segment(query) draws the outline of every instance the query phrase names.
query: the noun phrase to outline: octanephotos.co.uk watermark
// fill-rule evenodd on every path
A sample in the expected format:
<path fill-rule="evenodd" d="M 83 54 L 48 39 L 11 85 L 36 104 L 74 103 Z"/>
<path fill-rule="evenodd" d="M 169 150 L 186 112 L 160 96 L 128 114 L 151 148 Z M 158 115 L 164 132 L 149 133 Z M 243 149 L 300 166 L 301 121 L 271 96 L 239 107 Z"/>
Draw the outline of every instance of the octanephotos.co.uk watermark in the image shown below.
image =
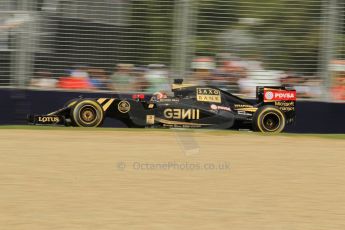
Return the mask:
<path fill-rule="evenodd" d="M 229 171 L 231 168 L 230 162 L 225 161 L 219 162 L 195 162 L 185 161 L 181 162 L 177 161 L 157 162 L 135 161 L 129 162 L 123 161 L 119 161 L 116 165 L 117 170 L 123 171 L 126 170 L 149 171 L 206 171 Z"/>

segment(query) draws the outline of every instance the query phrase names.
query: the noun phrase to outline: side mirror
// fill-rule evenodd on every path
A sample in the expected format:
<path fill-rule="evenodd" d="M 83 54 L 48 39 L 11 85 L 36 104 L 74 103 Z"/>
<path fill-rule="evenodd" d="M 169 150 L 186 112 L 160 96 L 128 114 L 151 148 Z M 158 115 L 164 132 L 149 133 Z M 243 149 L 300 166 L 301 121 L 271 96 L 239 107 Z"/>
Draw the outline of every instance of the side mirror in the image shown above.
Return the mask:
<path fill-rule="evenodd" d="M 133 100 L 141 101 L 145 99 L 145 95 L 143 94 L 133 94 L 132 97 Z"/>

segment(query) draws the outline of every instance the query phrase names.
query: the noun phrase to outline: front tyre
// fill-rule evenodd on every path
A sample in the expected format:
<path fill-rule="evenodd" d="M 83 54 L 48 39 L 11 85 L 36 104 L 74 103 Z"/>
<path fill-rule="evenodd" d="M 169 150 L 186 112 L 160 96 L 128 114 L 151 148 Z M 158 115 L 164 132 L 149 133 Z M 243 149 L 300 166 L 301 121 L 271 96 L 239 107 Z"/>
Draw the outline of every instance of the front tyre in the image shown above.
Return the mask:
<path fill-rule="evenodd" d="M 263 106 L 258 109 L 254 115 L 253 120 L 253 127 L 255 131 L 257 131 L 265 133 L 279 133 L 283 131 L 286 123 L 284 114 L 276 107 L 272 106 Z"/>
<path fill-rule="evenodd" d="M 86 99 L 86 100 L 79 101 L 71 110 L 71 112 L 70 116 L 74 125 L 81 127 L 98 127 L 102 125 L 104 118 L 104 112 L 101 106 L 95 101 Z"/>

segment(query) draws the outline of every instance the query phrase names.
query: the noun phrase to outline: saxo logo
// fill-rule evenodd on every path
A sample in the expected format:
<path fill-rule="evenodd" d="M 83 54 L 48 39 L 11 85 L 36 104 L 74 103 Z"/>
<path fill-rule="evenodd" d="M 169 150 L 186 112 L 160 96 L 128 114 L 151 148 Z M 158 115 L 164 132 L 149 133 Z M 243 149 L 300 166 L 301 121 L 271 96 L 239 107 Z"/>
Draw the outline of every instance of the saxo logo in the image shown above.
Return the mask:
<path fill-rule="evenodd" d="M 197 88 L 196 91 L 197 100 L 199 101 L 212 102 L 221 103 L 221 98 L 220 91 L 216 89 L 208 88 Z"/>

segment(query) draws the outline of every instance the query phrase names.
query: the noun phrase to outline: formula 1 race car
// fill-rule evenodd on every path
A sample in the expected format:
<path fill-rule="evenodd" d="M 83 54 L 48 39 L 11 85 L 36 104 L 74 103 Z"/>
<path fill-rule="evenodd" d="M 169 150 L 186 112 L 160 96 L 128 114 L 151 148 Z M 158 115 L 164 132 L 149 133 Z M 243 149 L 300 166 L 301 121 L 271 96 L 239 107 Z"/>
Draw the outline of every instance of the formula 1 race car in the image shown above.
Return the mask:
<path fill-rule="evenodd" d="M 162 127 L 185 128 L 233 129 L 249 129 L 262 132 L 279 132 L 283 131 L 286 125 L 294 122 L 295 118 L 295 111 L 296 91 L 285 87 L 257 87 L 256 98 L 256 102 L 251 102 L 240 98 L 236 96 L 212 86 L 194 86 L 182 84 L 182 79 L 176 79 L 172 87 L 173 96 L 168 96 L 164 94 L 153 95 L 150 99 L 145 99 L 145 95 L 141 94 L 132 95 L 132 98 L 77 98 L 67 102 L 63 108 L 45 115 L 29 115 L 28 118 L 30 124 L 76 126 L 85 127 L 97 127 L 101 126 L 105 118 L 114 118 L 120 120 L 129 127 Z"/>

